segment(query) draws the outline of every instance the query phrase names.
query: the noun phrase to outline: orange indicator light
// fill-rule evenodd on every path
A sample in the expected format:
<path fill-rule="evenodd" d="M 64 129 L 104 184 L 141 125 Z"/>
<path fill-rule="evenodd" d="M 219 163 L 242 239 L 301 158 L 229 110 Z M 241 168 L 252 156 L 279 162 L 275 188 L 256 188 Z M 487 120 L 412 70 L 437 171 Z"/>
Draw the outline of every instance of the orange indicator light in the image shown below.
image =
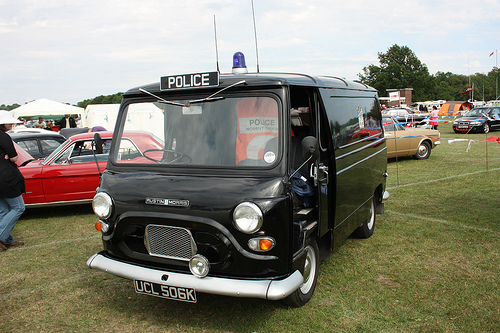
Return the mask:
<path fill-rule="evenodd" d="M 266 251 L 270 250 L 273 246 L 273 242 L 271 240 L 267 239 L 263 238 L 265 239 L 260 239 L 260 248 L 262 251 Z"/>

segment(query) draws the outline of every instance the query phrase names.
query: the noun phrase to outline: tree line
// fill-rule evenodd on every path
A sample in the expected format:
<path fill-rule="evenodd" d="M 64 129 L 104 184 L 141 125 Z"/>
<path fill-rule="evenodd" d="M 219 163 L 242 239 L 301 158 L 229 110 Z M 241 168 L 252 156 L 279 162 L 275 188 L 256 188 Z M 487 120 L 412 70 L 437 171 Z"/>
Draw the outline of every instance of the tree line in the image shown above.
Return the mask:
<path fill-rule="evenodd" d="M 123 92 L 121 92 L 111 95 L 105 95 L 107 96 L 102 95 L 95 97 L 91 99 L 87 99 L 80 102 L 78 102 L 76 106 L 80 107 L 85 108 L 90 104 L 118 104 L 120 103 L 122 98 Z"/>
<path fill-rule="evenodd" d="M 92 104 L 118 104 L 120 103 L 122 98 L 123 92 L 119 92 L 112 95 L 105 95 L 107 96 L 102 95 L 89 99 L 84 100 L 77 103 L 76 106 L 84 108 L 86 108 L 87 105 Z M 15 103 L 11 105 L 0 104 L 0 110 L 6 110 L 10 111 L 22 105 Z"/>
<path fill-rule="evenodd" d="M 474 85 L 474 98 L 477 100 L 491 100 L 498 99 L 497 92 L 497 83 L 499 72 L 496 66 L 487 74 L 479 73 L 470 76 L 450 73 L 452 72 L 438 72 L 434 75 L 429 74 L 427 66 L 421 62 L 412 50 L 406 46 L 401 46 L 394 44 L 384 53 L 378 53 L 379 66 L 372 64 L 363 68 L 363 73 L 358 74 L 360 81 L 377 89 L 380 96 L 388 96 L 387 89 L 396 89 L 413 88 L 412 96 L 412 100 L 417 101 L 439 100 L 464 101 L 469 98 L 469 94 L 461 94 L 473 83 Z"/>

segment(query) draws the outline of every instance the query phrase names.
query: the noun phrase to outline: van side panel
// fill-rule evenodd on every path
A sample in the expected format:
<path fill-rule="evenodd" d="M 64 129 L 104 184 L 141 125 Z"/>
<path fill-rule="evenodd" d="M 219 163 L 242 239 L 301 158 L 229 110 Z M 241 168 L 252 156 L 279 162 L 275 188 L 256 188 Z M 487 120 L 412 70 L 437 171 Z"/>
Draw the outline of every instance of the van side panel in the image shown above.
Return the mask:
<path fill-rule="evenodd" d="M 362 223 L 368 218 L 371 200 L 378 186 L 383 183 L 383 175 L 386 163 L 386 149 L 383 134 L 379 104 L 376 94 L 372 91 L 358 91 L 334 89 L 320 89 L 326 112 L 327 119 L 333 146 L 335 163 L 335 172 L 330 171 L 330 177 L 335 177 L 335 182 L 330 179 L 329 186 L 337 188 L 329 188 L 330 193 L 336 193 L 333 229 L 334 227 L 334 247 L 338 246 L 347 237 Z"/>

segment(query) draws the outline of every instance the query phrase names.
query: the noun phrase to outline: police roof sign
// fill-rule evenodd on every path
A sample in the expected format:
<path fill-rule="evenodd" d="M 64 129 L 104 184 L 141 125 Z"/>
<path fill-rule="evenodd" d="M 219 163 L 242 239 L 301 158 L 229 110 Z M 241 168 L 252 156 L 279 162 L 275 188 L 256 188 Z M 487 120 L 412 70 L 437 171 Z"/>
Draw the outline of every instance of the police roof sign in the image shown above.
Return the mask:
<path fill-rule="evenodd" d="M 204 87 L 219 86 L 219 72 L 206 72 L 204 73 L 200 73 L 186 74 L 170 76 L 160 77 L 160 89 L 163 90 L 181 89 L 190 88 Z"/>

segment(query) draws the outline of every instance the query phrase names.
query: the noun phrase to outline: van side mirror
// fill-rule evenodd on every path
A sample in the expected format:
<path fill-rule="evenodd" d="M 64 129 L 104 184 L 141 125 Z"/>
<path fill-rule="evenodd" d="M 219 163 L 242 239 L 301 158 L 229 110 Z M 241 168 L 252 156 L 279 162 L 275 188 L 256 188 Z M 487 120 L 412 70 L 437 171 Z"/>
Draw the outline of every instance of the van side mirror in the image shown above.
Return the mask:
<path fill-rule="evenodd" d="M 94 138 L 95 150 L 97 154 L 103 154 L 103 142 L 101 137 L 99 133 L 96 132 L 94 135 Z"/>
<path fill-rule="evenodd" d="M 312 159 L 314 160 L 318 158 L 319 154 L 319 146 L 318 141 L 315 137 L 311 136 L 307 136 L 302 140 L 301 144 L 302 148 L 302 156 L 304 160 L 308 159 Z"/>

